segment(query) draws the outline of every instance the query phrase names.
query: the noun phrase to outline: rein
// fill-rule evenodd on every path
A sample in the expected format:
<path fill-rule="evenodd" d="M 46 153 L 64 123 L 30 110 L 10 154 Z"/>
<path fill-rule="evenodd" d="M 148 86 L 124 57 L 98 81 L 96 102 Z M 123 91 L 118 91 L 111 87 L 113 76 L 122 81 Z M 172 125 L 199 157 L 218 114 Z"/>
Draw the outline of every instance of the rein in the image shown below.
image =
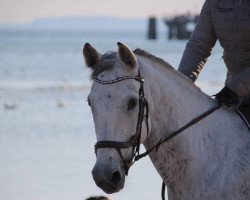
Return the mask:
<path fill-rule="evenodd" d="M 216 106 L 210 109 L 204 113 L 199 116 L 195 118 L 191 121 L 176 131 L 172 133 L 168 136 L 163 139 L 160 139 L 158 143 L 157 143 L 152 147 L 145 152 L 135 157 L 135 161 L 137 161 L 151 153 L 154 150 L 158 151 L 159 146 L 176 136 L 193 125 L 197 123 L 206 117 L 214 112 L 222 106 L 220 105 L 216 105 Z"/>
<path fill-rule="evenodd" d="M 197 123 L 220 108 L 222 105 L 217 105 L 195 118 L 191 121 L 182 127 L 172 133 L 168 136 L 160 139 L 157 143 L 142 154 L 139 153 L 140 149 L 141 133 L 143 120 L 146 118 L 147 136 L 149 131 L 148 123 L 148 119 L 149 115 L 148 114 L 149 110 L 148 103 L 144 95 L 144 78 L 140 76 L 139 72 L 137 76 L 128 76 L 120 77 L 114 80 L 106 81 L 101 80 L 96 77 L 94 79 L 95 82 L 102 84 L 112 84 L 126 80 L 130 79 L 138 81 L 140 83 L 139 96 L 139 110 L 136 129 L 136 133 L 126 142 L 108 141 L 109 140 L 99 141 L 95 144 L 95 151 L 96 155 L 99 148 L 115 148 L 120 156 L 122 160 L 125 170 L 125 174 L 128 176 L 129 164 L 139 160 L 148 155 L 153 151 L 157 151 L 160 146 L 174 137 L 178 135 L 193 125 Z M 130 160 L 125 160 L 121 152 L 121 149 L 130 148 L 128 147 L 132 147 L 132 156 Z M 165 200 L 165 184 L 163 180 L 162 186 L 162 190 L 161 195 L 163 200 Z M 145 110 L 146 112 L 145 116 L 144 114 Z"/>

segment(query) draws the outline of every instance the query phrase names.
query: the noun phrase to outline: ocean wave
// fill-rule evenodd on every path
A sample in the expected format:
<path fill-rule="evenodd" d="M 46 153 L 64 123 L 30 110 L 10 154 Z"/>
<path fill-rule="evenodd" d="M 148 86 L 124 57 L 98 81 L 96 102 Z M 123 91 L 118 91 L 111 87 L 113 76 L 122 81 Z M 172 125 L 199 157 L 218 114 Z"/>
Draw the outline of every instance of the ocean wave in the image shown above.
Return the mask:
<path fill-rule="evenodd" d="M 91 82 L 83 81 L 82 82 L 78 81 L 0 81 L 0 90 L 12 89 L 23 90 L 32 90 L 51 89 L 70 90 L 82 90 L 89 89 L 91 85 Z"/>

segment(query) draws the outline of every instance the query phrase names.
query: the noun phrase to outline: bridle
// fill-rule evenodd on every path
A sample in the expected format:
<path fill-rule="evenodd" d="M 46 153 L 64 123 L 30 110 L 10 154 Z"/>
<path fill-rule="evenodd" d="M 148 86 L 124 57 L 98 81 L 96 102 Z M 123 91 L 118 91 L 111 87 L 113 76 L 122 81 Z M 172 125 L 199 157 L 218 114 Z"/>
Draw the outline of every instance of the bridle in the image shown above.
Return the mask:
<path fill-rule="evenodd" d="M 101 84 L 112 84 L 131 79 L 136 81 L 140 83 L 139 94 L 139 109 L 135 134 L 131 136 L 129 140 L 125 142 L 111 141 L 107 140 L 99 141 L 95 144 L 95 151 L 96 155 L 99 148 L 112 148 L 116 149 L 118 153 L 122 160 L 124 167 L 126 176 L 127 174 L 128 176 L 129 164 L 130 164 L 134 162 L 135 157 L 139 155 L 141 139 L 142 124 L 145 118 L 145 120 L 147 128 L 147 136 L 149 131 L 148 122 L 148 113 L 149 109 L 148 107 L 148 103 L 144 95 L 144 79 L 141 77 L 139 71 L 137 76 L 124 76 L 113 80 L 107 81 L 99 80 L 96 76 L 93 80 L 98 83 Z M 121 149 L 130 148 L 132 147 L 132 155 L 130 159 L 131 160 L 125 160 L 121 152 Z"/>
<path fill-rule="evenodd" d="M 148 114 L 149 110 L 148 103 L 144 95 L 144 79 L 139 72 L 137 76 L 126 76 L 120 77 L 114 80 L 106 81 L 101 80 L 96 77 L 93 80 L 98 83 L 103 84 L 112 84 L 120 82 L 126 80 L 130 79 L 138 81 L 140 83 L 139 96 L 139 110 L 137 122 L 136 131 L 134 135 L 126 142 L 109 141 L 109 140 L 98 141 L 95 145 L 95 151 L 96 155 L 99 148 L 112 148 L 116 149 L 122 160 L 124 167 L 126 176 L 128 175 L 129 163 L 135 162 L 148 155 L 153 151 L 158 151 L 159 146 L 171 139 L 198 122 L 214 112 L 222 106 L 218 104 L 202 114 L 195 118 L 185 125 L 177 130 L 173 132 L 168 136 L 164 138 L 159 140 L 155 145 L 150 148 L 145 152 L 141 154 L 139 153 L 140 149 L 142 124 L 145 117 L 146 124 L 147 128 L 147 137 L 149 130 L 148 123 L 148 119 L 149 115 Z M 121 152 L 121 149 L 129 148 L 132 147 L 132 155 L 130 160 L 125 160 Z M 165 184 L 163 180 L 162 187 L 162 191 L 161 195 L 163 200 L 165 200 Z M 145 110 L 147 112 L 144 114 Z"/>

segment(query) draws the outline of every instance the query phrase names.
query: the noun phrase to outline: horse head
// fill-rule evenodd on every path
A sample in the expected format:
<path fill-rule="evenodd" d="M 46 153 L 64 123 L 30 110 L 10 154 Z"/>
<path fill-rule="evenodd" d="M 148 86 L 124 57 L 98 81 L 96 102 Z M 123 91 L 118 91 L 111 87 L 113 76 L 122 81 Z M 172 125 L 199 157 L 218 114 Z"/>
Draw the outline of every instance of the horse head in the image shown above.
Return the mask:
<path fill-rule="evenodd" d="M 92 112 L 97 140 L 95 147 L 97 159 L 94 167 L 92 171 L 93 178 L 96 184 L 107 193 L 112 193 L 120 191 L 124 187 L 125 179 L 129 169 L 132 165 L 134 156 L 140 145 L 147 137 L 149 126 L 147 122 L 144 118 L 148 117 L 146 100 L 143 95 L 143 80 L 140 74 L 139 64 L 137 59 L 133 52 L 124 44 L 118 42 L 118 52 L 108 52 L 102 55 L 87 42 L 83 49 L 83 53 L 87 67 L 91 68 L 93 82 L 90 93 L 88 97 L 88 102 Z"/>

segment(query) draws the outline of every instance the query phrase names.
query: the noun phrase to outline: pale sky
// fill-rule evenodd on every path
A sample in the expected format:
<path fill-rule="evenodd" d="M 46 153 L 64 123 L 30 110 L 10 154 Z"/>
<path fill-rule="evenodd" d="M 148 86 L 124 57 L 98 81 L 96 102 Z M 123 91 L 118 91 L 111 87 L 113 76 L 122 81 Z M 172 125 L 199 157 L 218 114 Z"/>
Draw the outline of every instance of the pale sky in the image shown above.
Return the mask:
<path fill-rule="evenodd" d="M 199 12 L 205 0 L 0 0 L 0 22 L 30 22 L 37 18 L 50 17 L 77 16 L 88 16 L 105 15 L 112 16 L 129 18 L 130 17 L 145 17 L 150 15 L 154 15 L 160 17 L 167 15 L 172 15 L 175 13 L 179 14 L 185 12 Z"/>

